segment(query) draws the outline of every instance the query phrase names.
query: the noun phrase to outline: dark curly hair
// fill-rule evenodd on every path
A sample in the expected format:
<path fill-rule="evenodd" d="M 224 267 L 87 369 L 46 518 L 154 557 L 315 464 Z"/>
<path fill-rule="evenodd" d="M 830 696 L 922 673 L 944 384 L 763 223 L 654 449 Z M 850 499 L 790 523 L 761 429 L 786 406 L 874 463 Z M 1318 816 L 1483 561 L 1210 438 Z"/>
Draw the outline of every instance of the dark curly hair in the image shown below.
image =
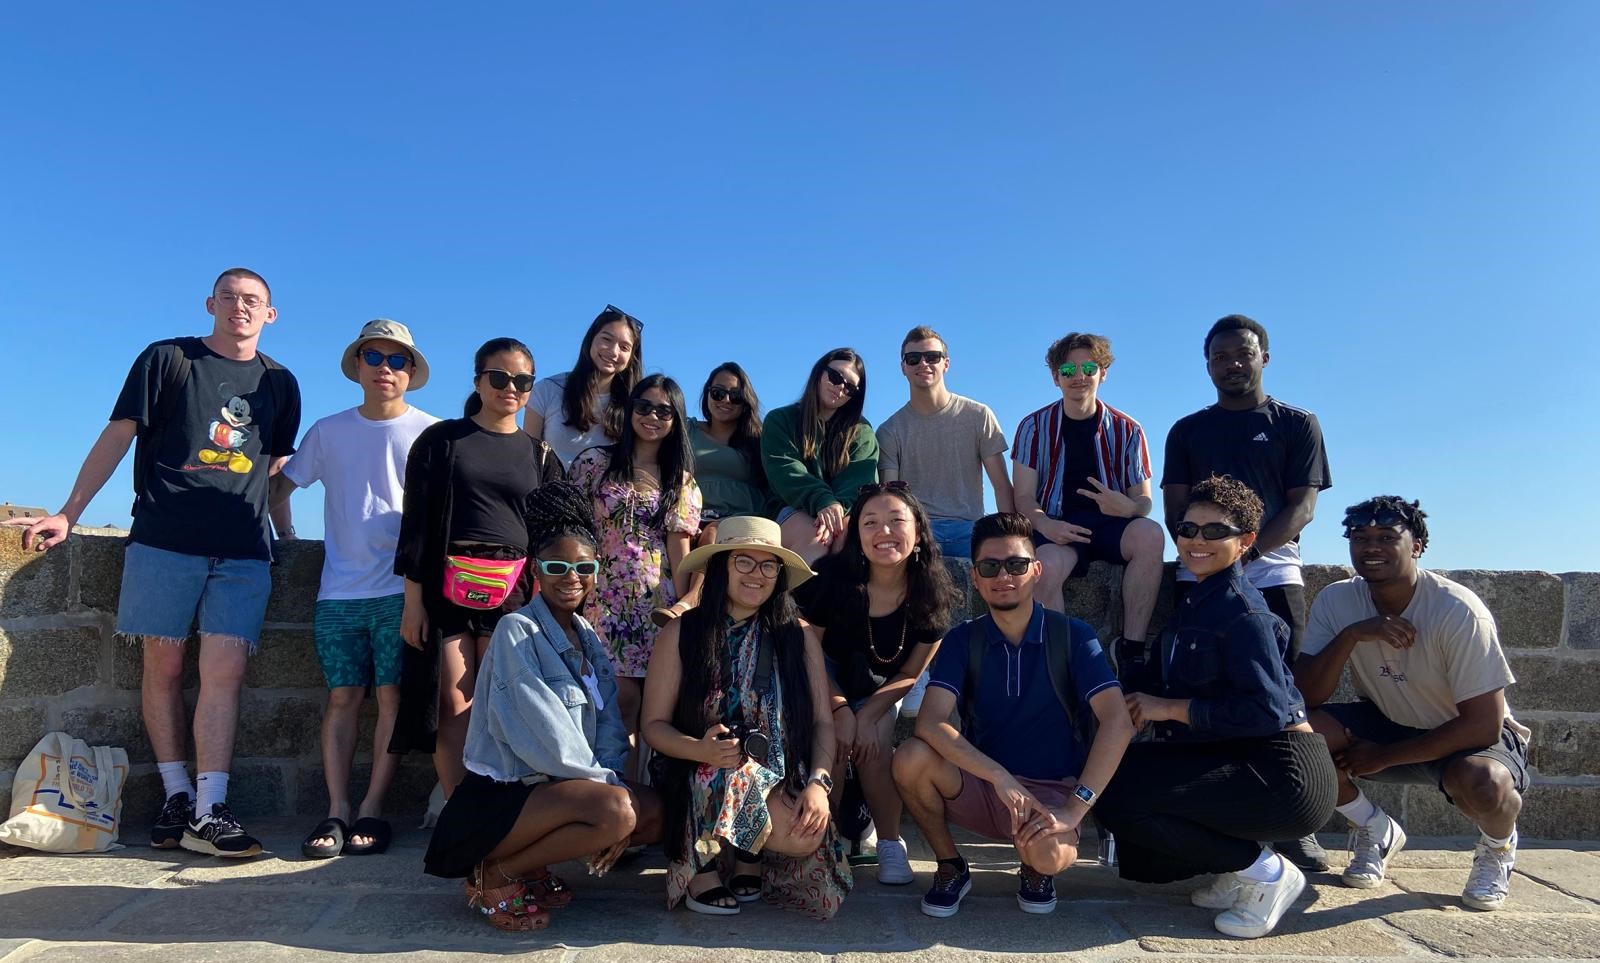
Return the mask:
<path fill-rule="evenodd" d="M 1346 509 L 1346 516 L 1375 514 L 1392 511 L 1400 516 L 1403 525 L 1411 532 L 1418 543 L 1425 547 L 1429 537 L 1426 522 L 1427 513 L 1421 510 L 1419 500 L 1408 501 L 1397 495 L 1380 495 L 1368 499 Z"/>
<path fill-rule="evenodd" d="M 1264 506 L 1259 496 L 1244 483 L 1230 476 L 1213 474 L 1192 487 L 1189 493 L 1186 508 L 1199 504 L 1211 504 L 1221 510 L 1225 519 L 1236 527 L 1246 532 L 1258 532 L 1264 512 Z"/>
<path fill-rule="evenodd" d="M 535 557 L 563 538 L 571 537 L 594 548 L 598 543 L 591 498 L 578 486 L 564 482 L 554 482 L 538 486 L 526 499 L 525 518 L 530 537 L 529 544 Z"/>

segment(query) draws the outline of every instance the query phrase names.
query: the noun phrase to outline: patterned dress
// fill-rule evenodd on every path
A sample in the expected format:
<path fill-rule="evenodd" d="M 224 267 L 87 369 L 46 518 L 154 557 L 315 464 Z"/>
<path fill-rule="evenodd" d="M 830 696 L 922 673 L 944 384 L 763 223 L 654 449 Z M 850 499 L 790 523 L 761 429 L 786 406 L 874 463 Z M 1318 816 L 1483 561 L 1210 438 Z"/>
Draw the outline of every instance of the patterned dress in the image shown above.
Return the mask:
<path fill-rule="evenodd" d="M 728 719 L 736 716 L 751 730 L 767 733 L 771 748 L 762 763 L 747 757 L 738 769 L 718 769 L 702 763 L 695 767 L 690 777 L 689 812 L 684 826 L 686 859 L 668 864 L 668 907 L 675 907 L 685 896 L 696 867 L 712 860 L 725 842 L 745 851 L 760 852 L 772 831 L 766 796 L 779 784 L 786 769 L 781 683 L 776 680 L 765 697 L 758 693 L 755 681 L 761 631 L 754 619 L 729 625 L 722 664 L 731 666 L 732 688 L 711 690 L 707 696 L 705 717 Z M 762 897 L 769 903 L 822 920 L 833 918 L 853 884 L 841 838 L 830 818 L 821 846 L 809 856 L 793 857 L 770 852 L 763 854 Z"/>
<path fill-rule="evenodd" d="M 668 532 L 696 533 L 700 527 L 701 493 L 693 479 L 689 477 L 674 509 L 659 529 L 650 523 L 663 493 L 658 489 L 648 489 L 603 478 L 611 460 L 608 448 L 589 448 L 573 462 L 570 480 L 594 498 L 600 541 L 596 555 L 602 567 L 584 615 L 607 642 L 618 677 L 642 678 L 645 674 L 657 630 L 649 618 L 657 605 L 671 606 L 677 599 L 666 564 L 665 539 Z"/>

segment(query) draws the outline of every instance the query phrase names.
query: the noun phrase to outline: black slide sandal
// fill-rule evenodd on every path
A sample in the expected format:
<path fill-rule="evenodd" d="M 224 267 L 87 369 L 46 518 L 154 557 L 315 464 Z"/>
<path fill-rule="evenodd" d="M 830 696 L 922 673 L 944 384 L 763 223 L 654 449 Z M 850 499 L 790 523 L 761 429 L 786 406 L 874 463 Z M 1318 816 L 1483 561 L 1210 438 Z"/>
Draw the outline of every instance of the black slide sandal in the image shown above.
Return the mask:
<path fill-rule="evenodd" d="M 345 845 L 344 852 L 349 855 L 371 855 L 380 854 L 386 851 L 392 839 L 392 827 L 388 821 L 373 817 L 364 817 L 357 820 L 349 832 L 350 836 L 367 836 L 373 839 L 372 843 L 364 845 L 351 842 Z"/>
<path fill-rule="evenodd" d="M 685 893 L 685 903 L 690 910 L 707 915 L 737 915 L 740 911 L 737 898 L 726 886 L 720 885 L 701 893 L 699 898 L 691 894 Z M 719 905 L 715 902 L 702 902 L 701 898 L 714 901 L 718 901 L 731 899 L 735 900 L 735 905 L 729 906 Z"/>
<path fill-rule="evenodd" d="M 302 843 L 302 853 L 306 858 L 319 859 L 331 858 L 341 854 L 345 849 L 350 830 L 343 820 L 336 818 L 328 818 L 319 823 Z M 320 846 L 314 845 L 315 840 L 324 837 L 331 837 L 337 841 L 333 846 Z"/>

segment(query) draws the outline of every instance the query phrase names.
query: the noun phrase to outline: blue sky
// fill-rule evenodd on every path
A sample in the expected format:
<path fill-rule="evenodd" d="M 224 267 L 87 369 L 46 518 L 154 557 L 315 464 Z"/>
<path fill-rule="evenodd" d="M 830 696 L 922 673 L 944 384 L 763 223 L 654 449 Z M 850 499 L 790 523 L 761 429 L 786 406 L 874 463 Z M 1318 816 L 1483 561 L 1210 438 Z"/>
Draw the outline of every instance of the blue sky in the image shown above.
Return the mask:
<path fill-rule="evenodd" d="M 1422 498 L 1435 536 L 1427 561 L 1439 567 L 1596 569 L 1600 512 L 1582 487 L 1596 472 L 1600 281 L 1600 3 L 751 4 L 747 3 L 441 4 L 277 4 L 233 16 L 206 4 L 9 4 L 0 21 L 0 340 L 8 360 L 0 387 L 0 500 L 57 507 L 105 418 L 132 357 L 152 339 L 209 330 L 202 302 L 218 270 L 243 263 L 269 277 L 281 314 L 262 346 L 300 375 L 308 420 L 360 400 L 337 370 L 337 353 L 368 317 L 390 316 L 412 325 L 435 370 L 416 403 L 440 415 L 458 412 L 478 342 L 509 333 L 532 345 L 541 375 L 570 368 L 584 324 L 609 300 L 646 320 L 645 361 L 695 390 L 717 361 L 745 363 L 768 406 L 795 400 L 811 361 L 836 344 L 855 345 L 869 360 L 868 417 L 879 423 L 906 398 L 894 354 L 907 327 L 928 322 L 952 342 L 951 388 L 992 405 L 1006 429 L 1054 396 L 1041 356 L 1067 330 L 1103 332 L 1118 354 L 1102 397 L 1144 423 L 1156 462 L 1169 424 L 1215 398 L 1199 354 L 1203 331 L 1220 314 L 1246 312 L 1270 328 L 1269 392 L 1320 414 L 1336 480 L 1304 542 L 1308 560 L 1345 561 L 1337 521 L 1343 506 L 1380 491 Z M 131 483 L 126 462 L 83 519 L 125 524 Z M 319 496 L 296 498 L 303 531 L 319 531 Z"/>

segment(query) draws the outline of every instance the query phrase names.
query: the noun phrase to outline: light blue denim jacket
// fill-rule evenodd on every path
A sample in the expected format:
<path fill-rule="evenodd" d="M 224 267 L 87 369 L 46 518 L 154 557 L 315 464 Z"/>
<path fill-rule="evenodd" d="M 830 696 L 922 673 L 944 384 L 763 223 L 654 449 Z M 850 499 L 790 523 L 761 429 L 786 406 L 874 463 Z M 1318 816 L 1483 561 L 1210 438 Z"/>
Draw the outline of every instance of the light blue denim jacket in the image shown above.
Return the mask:
<path fill-rule="evenodd" d="M 558 627 L 541 597 L 536 597 L 528 605 L 501 618 L 479 671 L 463 758 L 467 769 L 502 782 L 581 778 L 618 785 L 628 750 L 627 736 L 616 704 L 617 686 L 609 657 L 590 625 L 578 615 L 574 620 L 605 708 L 596 710 L 581 679 L 581 661 L 576 647 Z"/>

